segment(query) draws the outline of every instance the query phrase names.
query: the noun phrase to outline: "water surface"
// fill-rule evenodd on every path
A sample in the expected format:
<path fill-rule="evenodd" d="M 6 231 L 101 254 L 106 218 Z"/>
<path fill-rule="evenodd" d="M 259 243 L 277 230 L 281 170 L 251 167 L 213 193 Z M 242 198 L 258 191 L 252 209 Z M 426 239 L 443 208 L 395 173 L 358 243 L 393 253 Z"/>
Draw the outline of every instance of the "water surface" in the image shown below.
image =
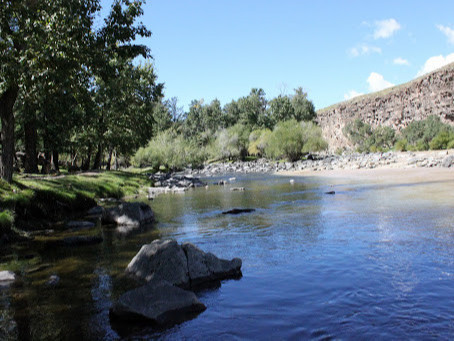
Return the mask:
<path fill-rule="evenodd" d="M 243 261 L 243 277 L 239 280 L 223 281 L 221 288 L 197 293 L 208 309 L 194 319 L 166 330 L 141 329 L 128 337 L 140 339 L 324 339 L 450 339 L 454 333 L 454 226 L 452 218 L 454 198 L 454 181 L 385 184 L 353 179 L 297 178 L 292 185 L 287 177 L 256 175 L 240 177 L 231 185 L 196 189 L 184 194 L 159 195 L 151 204 L 159 221 L 152 229 L 126 236 L 103 229 L 104 242 L 99 245 L 72 249 L 62 248 L 16 249 L 13 255 L 5 255 L 3 260 L 39 257 L 39 262 L 50 265 L 46 269 L 29 274 L 23 273 L 22 285 L 0 290 L 0 338 L 65 339 L 117 339 L 122 336 L 109 323 L 108 310 L 112 303 L 124 290 L 120 276 L 129 261 L 142 245 L 158 238 L 172 237 L 180 242 L 189 241 L 223 258 L 241 257 Z M 222 215 L 222 211 L 235 207 L 254 207 L 256 212 L 234 216 Z M 61 280 L 58 286 L 52 288 L 45 283 L 51 274 L 58 274 Z M 245 192 L 230 192 L 230 186 L 244 186 Z M 334 189 L 335 195 L 324 194 Z"/>

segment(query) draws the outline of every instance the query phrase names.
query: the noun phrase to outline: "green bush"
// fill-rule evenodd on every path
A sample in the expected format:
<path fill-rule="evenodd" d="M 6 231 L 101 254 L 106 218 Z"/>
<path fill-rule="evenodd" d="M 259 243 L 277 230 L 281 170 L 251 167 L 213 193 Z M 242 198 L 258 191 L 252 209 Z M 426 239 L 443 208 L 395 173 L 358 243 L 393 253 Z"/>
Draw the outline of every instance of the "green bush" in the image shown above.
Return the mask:
<path fill-rule="evenodd" d="M 267 129 L 259 129 L 251 132 L 249 136 L 249 144 L 248 151 L 249 155 L 259 156 L 263 156 L 265 154 L 265 150 L 268 145 L 270 137 L 272 133 L 271 130 Z"/>
<path fill-rule="evenodd" d="M 238 123 L 233 126 L 227 129 L 222 129 L 216 133 L 216 139 L 213 146 L 212 151 L 212 156 L 218 159 L 239 159 L 244 160 L 247 155 L 249 140 L 250 131 L 248 127 L 240 123 Z"/>
<path fill-rule="evenodd" d="M 133 165 L 137 167 L 152 167 L 157 170 L 162 166 L 169 170 L 178 170 L 190 165 L 193 167 L 200 167 L 207 158 L 206 148 L 198 144 L 195 140 L 187 139 L 171 130 L 166 130 L 168 131 L 161 132 L 150 141 L 147 147 L 139 149 L 133 157 Z"/>
<path fill-rule="evenodd" d="M 430 141 L 429 145 L 430 149 L 434 150 L 447 149 L 450 144 L 454 143 L 454 131 L 451 129 L 446 128 L 441 131 Z"/>
<path fill-rule="evenodd" d="M 408 150 L 415 150 L 419 151 L 431 149 L 445 149 L 450 141 L 445 141 L 449 136 L 442 131 L 452 131 L 452 129 L 449 125 L 442 123 L 438 116 L 431 115 L 424 120 L 416 121 L 411 122 L 406 128 L 402 130 L 402 137 L 408 141 Z M 435 142 L 431 145 L 431 142 L 436 138 Z"/>
<path fill-rule="evenodd" d="M 321 128 L 312 122 L 308 121 L 309 122 L 301 122 L 300 124 L 302 128 L 303 132 L 303 146 L 302 151 L 303 153 L 316 152 L 322 151 L 328 149 L 328 143 L 324 140 L 322 136 L 322 132 Z"/>
<path fill-rule="evenodd" d="M 345 126 L 343 131 L 344 133 L 356 147 L 359 152 L 370 152 L 385 151 L 391 149 L 394 145 L 396 141 L 396 135 L 395 130 L 389 127 L 379 127 L 374 129 L 368 124 L 358 119 L 356 119 Z"/>
<path fill-rule="evenodd" d="M 399 139 L 395 144 L 394 149 L 397 151 L 407 151 L 408 146 L 408 141 L 405 139 Z"/>
<path fill-rule="evenodd" d="M 292 119 L 287 121 L 281 122 L 276 125 L 270 137 L 269 142 L 265 150 L 266 156 L 274 159 L 285 158 L 291 161 L 297 161 L 301 156 L 304 144 L 303 135 L 303 128 L 296 120 Z"/>

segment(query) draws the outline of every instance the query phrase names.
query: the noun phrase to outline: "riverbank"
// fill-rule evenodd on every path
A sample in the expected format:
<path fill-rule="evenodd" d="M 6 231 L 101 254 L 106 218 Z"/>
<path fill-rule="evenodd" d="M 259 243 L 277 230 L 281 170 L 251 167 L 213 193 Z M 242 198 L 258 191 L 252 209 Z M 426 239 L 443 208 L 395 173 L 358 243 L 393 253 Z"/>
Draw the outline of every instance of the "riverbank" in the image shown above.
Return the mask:
<path fill-rule="evenodd" d="M 242 174 L 255 173 L 293 174 L 296 172 L 319 174 L 321 172 L 335 172 L 347 170 L 386 169 L 438 168 L 449 169 L 454 168 L 454 149 L 441 151 L 405 152 L 367 153 L 345 153 L 342 155 L 309 155 L 307 159 L 294 162 L 290 162 L 272 161 L 264 159 L 260 159 L 252 161 L 243 161 L 216 163 L 207 165 L 202 169 L 187 169 L 181 173 L 204 177 L 220 176 L 225 174 L 244 173 Z"/>

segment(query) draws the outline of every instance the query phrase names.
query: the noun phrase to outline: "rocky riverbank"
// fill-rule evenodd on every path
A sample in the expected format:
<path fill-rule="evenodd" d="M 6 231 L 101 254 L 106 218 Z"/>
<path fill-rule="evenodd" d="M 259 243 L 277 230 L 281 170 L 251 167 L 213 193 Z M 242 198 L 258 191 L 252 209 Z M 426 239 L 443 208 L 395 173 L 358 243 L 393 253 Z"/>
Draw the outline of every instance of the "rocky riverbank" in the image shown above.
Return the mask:
<path fill-rule="evenodd" d="M 233 162 L 216 163 L 207 165 L 202 169 L 186 169 L 184 174 L 192 176 L 211 177 L 237 173 L 243 174 L 254 173 L 275 173 L 306 170 L 311 171 L 315 171 L 362 169 L 389 168 L 419 168 L 417 167 L 432 168 L 440 167 L 447 168 L 454 167 L 454 150 L 443 151 L 407 152 L 366 153 L 352 153 L 340 155 L 311 155 L 305 160 L 301 160 L 294 162 L 278 162 L 261 159 L 244 162 L 239 161 Z"/>

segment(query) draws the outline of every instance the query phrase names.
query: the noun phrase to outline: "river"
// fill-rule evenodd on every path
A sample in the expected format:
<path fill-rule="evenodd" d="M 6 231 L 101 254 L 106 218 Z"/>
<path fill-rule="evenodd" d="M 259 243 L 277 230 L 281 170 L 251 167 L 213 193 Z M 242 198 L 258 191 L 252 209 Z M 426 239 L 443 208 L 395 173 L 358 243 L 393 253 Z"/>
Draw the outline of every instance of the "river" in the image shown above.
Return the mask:
<path fill-rule="evenodd" d="M 158 221 L 153 228 L 127 235 L 107 229 L 102 230 L 104 242 L 98 245 L 75 248 L 17 246 L 12 254 L 3 255 L 1 261 L 20 264 L 22 260 L 37 259 L 38 271 L 21 268 L 22 282 L 8 288 L 0 288 L 0 339 L 118 339 L 125 335 L 111 326 L 107 312 L 112 303 L 124 290 L 121 277 L 125 267 L 142 245 L 158 238 L 174 238 L 181 242 L 188 241 L 223 258 L 239 257 L 243 260 L 242 279 L 224 281 L 220 288 L 198 292 L 199 298 L 208 309 L 192 320 L 166 330 L 138 329 L 128 336 L 134 339 L 240 340 L 245 339 L 316 339 L 451 339 L 454 334 L 454 244 L 454 180 L 430 181 L 415 183 L 387 183 L 351 178 L 298 177 L 291 183 L 289 177 L 265 175 L 238 176 L 231 185 L 196 189 L 183 194 L 169 194 L 158 196 L 151 204 Z M 221 211 L 234 208 L 256 208 L 255 212 L 233 216 L 221 215 Z M 54 287 L 46 283 L 51 275 L 58 275 L 61 281 Z M 244 186 L 245 192 L 231 192 L 230 186 Z M 327 195 L 327 191 L 335 191 L 336 195 Z"/>

